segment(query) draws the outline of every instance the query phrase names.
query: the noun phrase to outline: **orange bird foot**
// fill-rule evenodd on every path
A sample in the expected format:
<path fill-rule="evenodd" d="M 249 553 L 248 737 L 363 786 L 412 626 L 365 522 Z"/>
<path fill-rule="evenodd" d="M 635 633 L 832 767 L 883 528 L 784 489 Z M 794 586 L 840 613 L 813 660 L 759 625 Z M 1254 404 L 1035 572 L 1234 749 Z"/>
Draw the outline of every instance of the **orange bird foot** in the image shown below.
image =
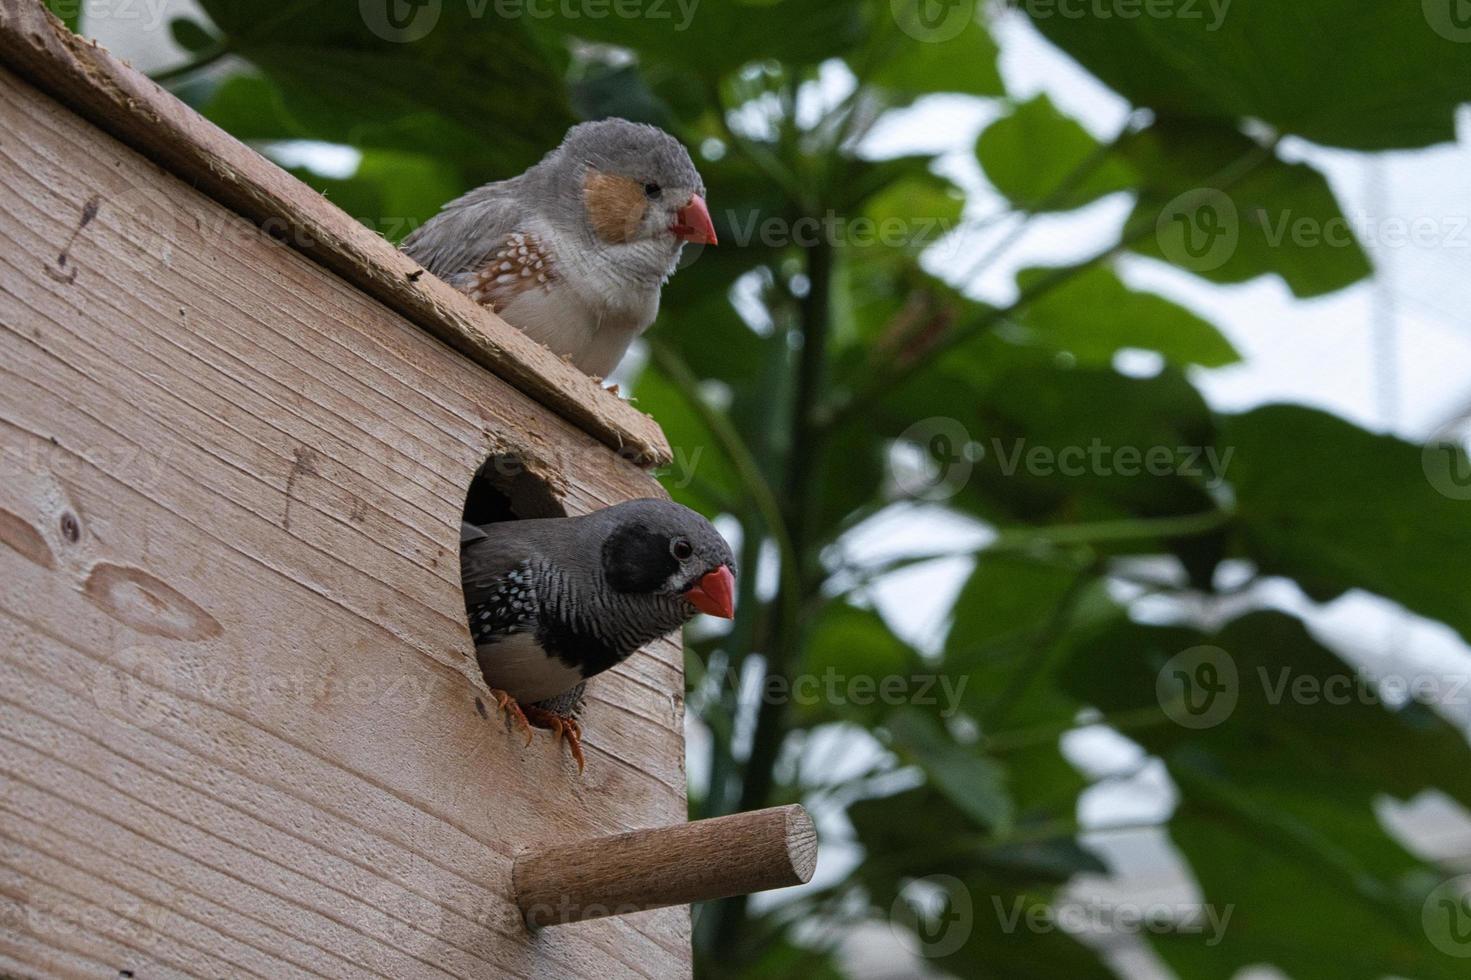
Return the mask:
<path fill-rule="evenodd" d="M 575 718 L 529 704 L 524 709 L 524 716 L 532 726 L 551 730 L 558 745 L 565 734 L 570 754 L 577 763 L 580 776 L 586 767 L 581 744 L 581 731 L 580 724 Z"/>
<path fill-rule="evenodd" d="M 512 721 L 516 722 L 526 735 L 526 745 L 530 745 L 533 738 L 532 727 L 523 709 L 513 697 L 504 691 L 492 688 L 488 690 L 494 699 L 498 710 L 505 712 L 507 729 L 511 729 Z"/>

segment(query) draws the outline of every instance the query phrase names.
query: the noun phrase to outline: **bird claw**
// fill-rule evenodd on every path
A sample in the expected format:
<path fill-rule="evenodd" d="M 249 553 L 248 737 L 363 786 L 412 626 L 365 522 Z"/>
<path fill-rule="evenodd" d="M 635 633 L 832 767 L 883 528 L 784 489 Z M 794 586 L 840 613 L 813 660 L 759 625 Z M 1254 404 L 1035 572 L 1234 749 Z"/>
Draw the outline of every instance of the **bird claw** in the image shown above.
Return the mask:
<path fill-rule="evenodd" d="M 574 718 L 532 705 L 525 708 L 525 715 L 531 725 L 551 730 L 555 741 L 559 746 L 565 734 L 570 754 L 577 763 L 580 775 L 585 771 L 585 760 L 581 743 L 581 732 L 580 723 Z"/>
<path fill-rule="evenodd" d="M 530 745 L 533 739 L 532 726 L 525 712 L 516 700 L 506 692 L 496 689 L 489 690 L 496 703 L 497 708 L 506 714 L 506 726 L 509 731 L 513 721 L 517 722 L 526 735 L 526 746 Z"/>
<path fill-rule="evenodd" d="M 522 706 L 507 692 L 492 688 L 488 691 L 492 696 L 498 709 L 506 714 L 506 726 L 509 731 L 514 721 L 525 734 L 527 747 L 533 740 L 533 727 L 551 730 L 555 741 L 559 746 L 565 734 L 570 753 L 578 765 L 579 775 L 585 771 L 585 760 L 582 748 L 580 724 L 575 718 L 532 705 Z"/>

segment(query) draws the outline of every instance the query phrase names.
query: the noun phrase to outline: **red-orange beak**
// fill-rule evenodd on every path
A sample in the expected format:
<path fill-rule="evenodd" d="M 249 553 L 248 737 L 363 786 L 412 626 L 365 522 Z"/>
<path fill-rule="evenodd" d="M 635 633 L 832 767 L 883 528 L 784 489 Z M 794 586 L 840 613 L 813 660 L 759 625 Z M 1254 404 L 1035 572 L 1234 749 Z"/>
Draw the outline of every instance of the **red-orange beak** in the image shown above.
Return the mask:
<path fill-rule="evenodd" d="M 686 241 L 712 245 L 717 244 L 716 233 L 705 202 L 698 194 L 691 196 L 690 201 L 677 212 L 675 223 L 669 229 L 676 237 Z"/>
<path fill-rule="evenodd" d="M 728 566 L 723 565 L 704 575 L 695 587 L 684 593 L 684 598 L 702 612 L 722 618 L 731 619 L 734 614 L 734 575 Z"/>

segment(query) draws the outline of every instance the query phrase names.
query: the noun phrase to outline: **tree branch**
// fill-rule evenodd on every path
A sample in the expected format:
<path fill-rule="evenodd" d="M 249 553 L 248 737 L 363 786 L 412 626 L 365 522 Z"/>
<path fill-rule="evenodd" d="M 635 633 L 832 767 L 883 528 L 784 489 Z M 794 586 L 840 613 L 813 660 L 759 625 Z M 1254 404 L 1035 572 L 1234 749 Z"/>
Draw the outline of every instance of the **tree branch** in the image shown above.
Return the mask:
<path fill-rule="evenodd" d="M 943 355 L 1024 309 L 1038 298 L 1117 255 L 1155 231 L 1155 220 L 1145 220 L 1126 230 L 1118 242 L 1078 264 L 1054 270 L 1020 293 L 1012 302 L 1000 307 L 986 309 L 969 321 L 960 325 L 916 357 L 879 376 L 823 413 L 822 422 L 825 428 L 837 428 L 927 367 Z M 1273 155 L 1277 139 L 1258 146 L 1215 174 L 1207 183 L 1210 189 L 1225 191 L 1237 184 Z"/>

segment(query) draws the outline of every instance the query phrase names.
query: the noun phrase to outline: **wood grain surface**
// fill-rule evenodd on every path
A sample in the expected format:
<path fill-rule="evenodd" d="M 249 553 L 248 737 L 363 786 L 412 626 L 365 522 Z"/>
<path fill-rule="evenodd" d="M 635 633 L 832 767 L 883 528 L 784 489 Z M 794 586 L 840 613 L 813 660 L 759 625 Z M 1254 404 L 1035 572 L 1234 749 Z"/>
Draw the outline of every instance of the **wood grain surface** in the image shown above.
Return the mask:
<path fill-rule="evenodd" d="M 585 778 L 544 732 L 528 747 L 504 730 L 475 670 L 458 577 L 458 521 L 471 475 L 490 452 L 517 453 L 574 514 L 661 490 L 646 472 L 341 278 L 84 121 L 13 75 L 0 71 L 0 693 L 0 975 L 152 978 L 182 976 L 485 977 L 684 976 L 690 968 L 688 909 L 669 909 L 530 935 L 511 894 L 512 861 L 518 849 L 684 820 L 682 665 L 678 644 L 663 641 L 593 682 L 584 721 L 589 759 Z"/>
<path fill-rule="evenodd" d="M 68 32 L 37 0 L 0 0 L 0 62 L 96 125 L 323 266 L 490 369 L 514 387 L 644 465 L 663 465 L 671 459 L 668 442 L 653 420 L 529 338 L 432 275 L 325 198 L 189 108 L 158 85 L 92 42 Z"/>

